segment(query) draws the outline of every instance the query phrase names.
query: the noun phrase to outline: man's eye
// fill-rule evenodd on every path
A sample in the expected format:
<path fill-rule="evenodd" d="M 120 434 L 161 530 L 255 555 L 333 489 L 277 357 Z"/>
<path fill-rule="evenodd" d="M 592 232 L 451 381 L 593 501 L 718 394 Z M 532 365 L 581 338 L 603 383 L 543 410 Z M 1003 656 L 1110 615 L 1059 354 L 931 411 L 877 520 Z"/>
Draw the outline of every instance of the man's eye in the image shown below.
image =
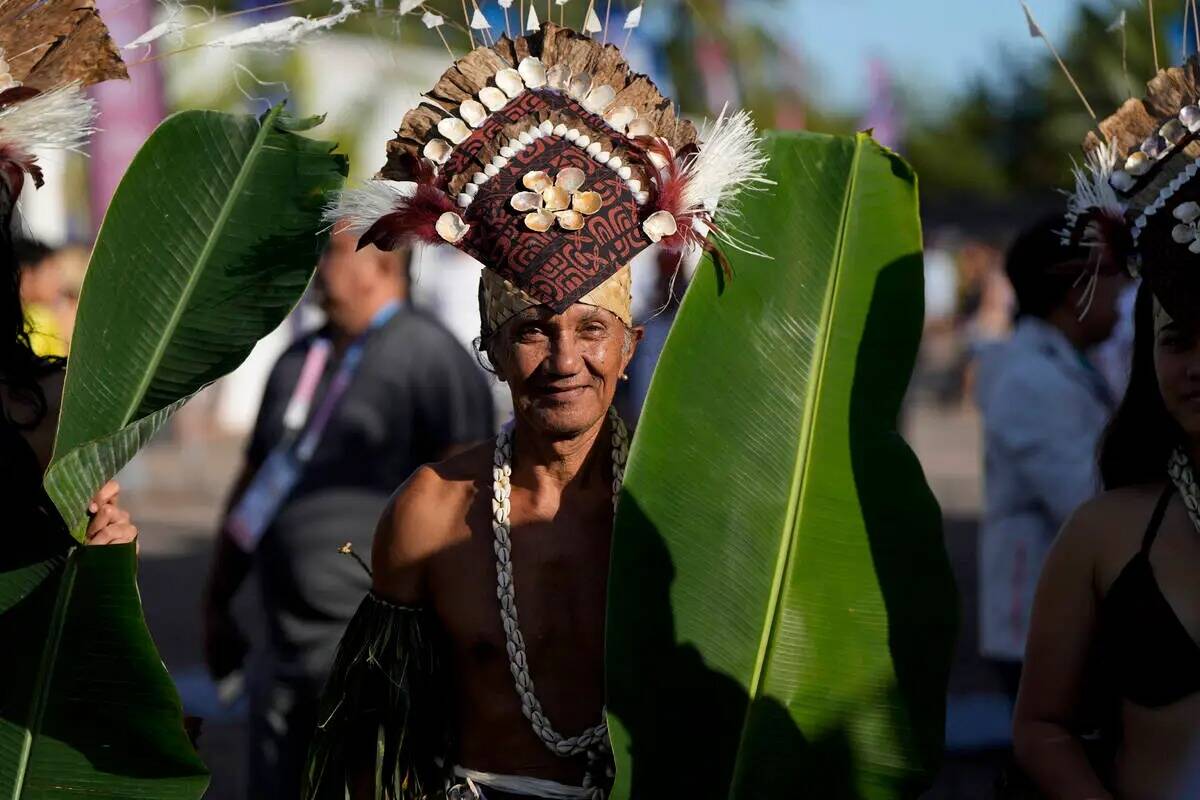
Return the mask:
<path fill-rule="evenodd" d="M 519 338 L 524 341 L 536 340 L 544 337 L 545 333 L 541 329 L 534 327 L 523 328 L 519 333 Z"/>

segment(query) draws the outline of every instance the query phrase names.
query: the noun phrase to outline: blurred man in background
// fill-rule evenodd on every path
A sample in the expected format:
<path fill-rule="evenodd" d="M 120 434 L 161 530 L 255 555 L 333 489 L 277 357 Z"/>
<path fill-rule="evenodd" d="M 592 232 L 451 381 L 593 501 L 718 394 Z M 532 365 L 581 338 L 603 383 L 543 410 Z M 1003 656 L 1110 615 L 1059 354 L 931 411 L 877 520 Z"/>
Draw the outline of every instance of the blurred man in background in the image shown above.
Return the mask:
<path fill-rule="evenodd" d="M 1085 353 L 1108 338 L 1118 318 L 1117 300 L 1125 280 L 1117 275 L 1099 275 L 1092 295 L 1087 281 L 1077 277 L 1098 255 L 1089 248 L 1064 246 L 1057 231 L 1065 224 L 1061 215 L 1045 218 L 1018 236 L 1007 255 L 1006 270 L 1016 295 L 1018 319 L 1012 339 L 985 352 L 977 371 L 976 396 L 984 419 L 985 505 L 979 544 L 980 590 L 980 647 L 983 657 L 998 661 L 1008 692 L 1015 697 L 1034 592 L 1044 556 L 1059 528 L 1073 510 L 1099 490 L 1096 453 L 1100 434 L 1116 404 L 1108 384 Z"/>
<path fill-rule="evenodd" d="M 351 558 L 337 551 L 345 542 L 361 553 L 369 553 L 374 526 L 391 492 L 421 464 L 440 460 L 458 448 L 493 434 L 493 414 L 489 390 L 471 355 L 436 321 L 408 304 L 407 256 L 367 247 L 357 251 L 353 236 L 334 234 L 319 265 L 316 288 L 328 321 L 323 329 L 300 339 L 281 356 L 269 378 L 256 424 L 219 538 L 205 601 L 206 658 L 213 677 L 227 686 L 240 671 L 248 646 L 230 607 L 234 596 L 251 569 L 257 574 L 266 617 L 267 639 L 251 661 L 248 681 L 251 721 L 250 796 L 256 800 L 293 799 L 299 796 L 300 776 L 315 718 L 315 704 L 344 628 L 370 584 L 369 575 Z"/>
<path fill-rule="evenodd" d="M 62 330 L 58 311 L 63 294 L 62 277 L 52 249 L 39 241 L 28 239 L 18 239 L 13 242 L 13 249 L 20 272 L 20 294 L 33 351 L 38 356 L 65 356 L 67 352 L 67 341 L 69 333 Z"/>

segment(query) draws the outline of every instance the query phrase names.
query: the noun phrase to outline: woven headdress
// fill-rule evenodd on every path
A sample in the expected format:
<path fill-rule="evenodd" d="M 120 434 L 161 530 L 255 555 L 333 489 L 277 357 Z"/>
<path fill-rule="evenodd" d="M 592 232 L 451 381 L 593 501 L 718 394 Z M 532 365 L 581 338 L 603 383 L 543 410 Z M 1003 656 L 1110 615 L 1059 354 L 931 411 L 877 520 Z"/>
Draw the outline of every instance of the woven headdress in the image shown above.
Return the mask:
<path fill-rule="evenodd" d="M 494 330 L 522 309 L 541 304 L 559 312 L 577 301 L 604 307 L 630 324 L 630 259 L 654 243 L 676 250 L 707 243 L 707 233 L 730 246 L 746 248 L 734 231 L 735 195 L 739 187 L 764 184 L 764 158 L 747 114 L 723 115 L 712 127 L 698 133 L 644 75 L 633 73 L 616 47 L 549 23 L 527 35 L 474 50 L 451 66 L 418 107 L 408 112 L 389 147 L 386 166 L 362 188 L 346 191 L 331 214 L 362 234 L 361 242 L 389 249 L 408 241 L 451 244 L 482 263 L 481 310 L 487 330 Z"/>
<path fill-rule="evenodd" d="M 1149 82 L 1145 98 L 1127 100 L 1118 111 L 1100 123 L 1101 137 L 1092 132 L 1085 141 L 1086 165 L 1076 169 L 1076 187 L 1069 199 L 1067 237 L 1072 242 L 1099 247 L 1104 256 L 1095 263 L 1125 266 L 1133 276 L 1141 276 L 1168 313 L 1176 319 L 1200 319 L 1200 169 L 1200 62 L 1194 56 L 1182 66 L 1162 70 Z"/>
<path fill-rule="evenodd" d="M 0 225 L 5 230 L 27 174 L 40 187 L 43 175 L 36 161 L 36 151 L 47 149 L 75 149 L 84 144 L 93 129 L 94 103 L 82 93 L 85 86 L 113 78 L 127 77 L 124 65 L 91 0 L 0 0 Z"/>

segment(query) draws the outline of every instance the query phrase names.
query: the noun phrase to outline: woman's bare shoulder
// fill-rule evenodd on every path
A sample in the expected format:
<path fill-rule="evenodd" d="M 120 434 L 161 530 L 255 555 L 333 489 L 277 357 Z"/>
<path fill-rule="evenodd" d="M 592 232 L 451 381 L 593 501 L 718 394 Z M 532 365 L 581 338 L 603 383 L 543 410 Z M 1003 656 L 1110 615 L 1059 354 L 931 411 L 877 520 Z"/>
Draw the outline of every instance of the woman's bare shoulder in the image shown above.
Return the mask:
<path fill-rule="evenodd" d="M 1133 485 L 1105 491 L 1084 503 L 1073 513 L 1064 526 L 1056 546 L 1076 552 L 1090 552 L 1103 561 L 1114 559 L 1122 562 L 1139 547 L 1154 508 L 1165 487 L 1162 483 Z"/>

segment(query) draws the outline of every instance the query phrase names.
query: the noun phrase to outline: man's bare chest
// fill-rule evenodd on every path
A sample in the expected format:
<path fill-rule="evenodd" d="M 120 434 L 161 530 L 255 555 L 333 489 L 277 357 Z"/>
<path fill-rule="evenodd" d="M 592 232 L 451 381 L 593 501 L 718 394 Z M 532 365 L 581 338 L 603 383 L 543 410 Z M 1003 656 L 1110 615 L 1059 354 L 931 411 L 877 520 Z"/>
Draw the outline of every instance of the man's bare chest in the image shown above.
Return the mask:
<path fill-rule="evenodd" d="M 602 659 L 606 587 L 611 536 L 611 515 L 558 513 L 554 519 L 529 518 L 517 509 L 513 519 L 511 558 L 519 623 L 531 661 L 574 659 L 570 654 L 598 661 Z M 430 571 L 430 593 L 436 613 L 462 667 L 483 666 L 494 661 L 506 664 L 508 658 L 497 590 L 497 560 L 490 514 L 484 509 L 470 515 L 458 544 L 441 553 Z"/>

